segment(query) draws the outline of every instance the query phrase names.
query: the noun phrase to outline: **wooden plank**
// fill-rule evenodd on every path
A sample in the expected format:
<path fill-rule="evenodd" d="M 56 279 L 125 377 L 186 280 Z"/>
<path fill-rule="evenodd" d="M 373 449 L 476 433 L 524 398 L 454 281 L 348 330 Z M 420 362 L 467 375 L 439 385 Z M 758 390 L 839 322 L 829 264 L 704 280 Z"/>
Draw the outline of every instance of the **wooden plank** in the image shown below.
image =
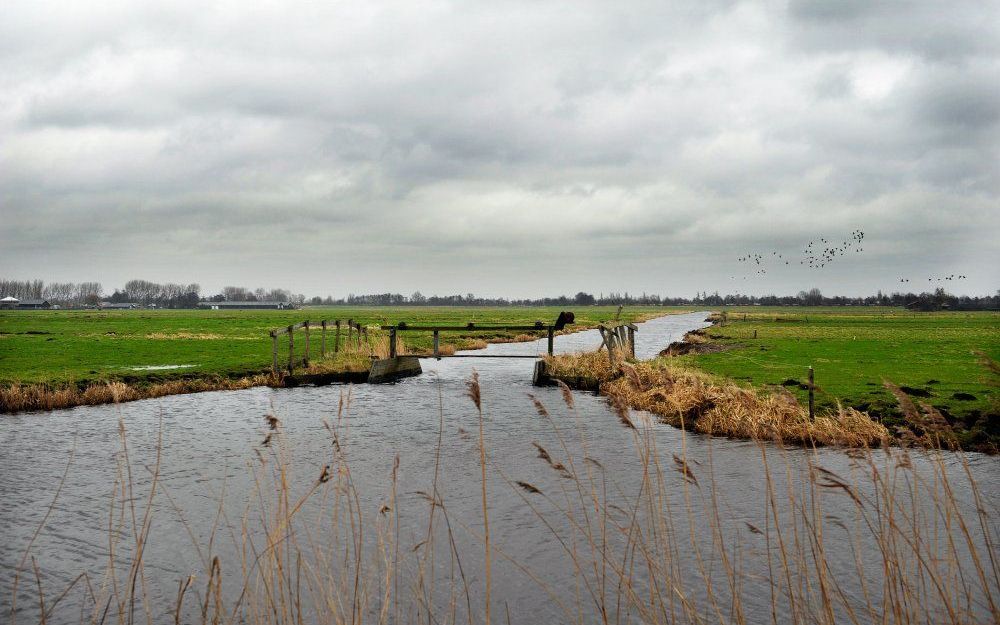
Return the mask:
<path fill-rule="evenodd" d="M 390 329 L 389 336 L 389 358 L 396 358 L 396 353 L 397 349 L 396 342 L 396 329 Z"/>
<path fill-rule="evenodd" d="M 549 325 L 547 332 L 547 347 L 548 355 L 553 356 L 554 354 L 554 327 Z"/>
<path fill-rule="evenodd" d="M 458 332 L 465 331 L 517 330 L 520 331 L 545 331 L 547 326 L 541 325 L 490 325 L 471 324 L 464 326 L 421 326 L 399 325 L 383 325 L 379 328 L 386 331 L 394 328 L 400 331 L 417 331 L 428 332 L 441 331 L 439 332 L 454 331 Z"/>
<path fill-rule="evenodd" d="M 285 327 L 276 329 L 270 331 L 271 336 L 277 336 L 282 335 L 288 332 L 288 327 Z"/>
<path fill-rule="evenodd" d="M 523 358 L 537 359 L 542 357 L 540 354 L 530 355 L 526 354 L 522 355 L 512 354 L 462 354 L 442 355 L 444 354 L 438 356 L 426 355 L 416 355 L 420 358 L 439 358 L 437 359 L 447 358 Z"/>
<path fill-rule="evenodd" d="M 310 322 L 307 320 L 303 322 L 303 326 L 305 333 L 305 337 L 304 352 L 303 361 L 304 365 L 308 366 L 310 355 Z"/>

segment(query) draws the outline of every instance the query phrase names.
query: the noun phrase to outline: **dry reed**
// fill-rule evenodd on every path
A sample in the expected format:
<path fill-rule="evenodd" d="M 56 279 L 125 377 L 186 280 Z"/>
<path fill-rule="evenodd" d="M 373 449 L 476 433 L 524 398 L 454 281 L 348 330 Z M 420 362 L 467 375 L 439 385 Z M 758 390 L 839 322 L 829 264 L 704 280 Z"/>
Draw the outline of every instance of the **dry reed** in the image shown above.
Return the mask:
<path fill-rule="evenodd" d="M 795 444 L 865 447 L 878 446 L 891 439 L 889 431 L 866 414 L 851 408 L 840 407 L 836 413 L 818 415 L 811 421 L 808 412 L 786 392 L 767 393 L 725 382 L 695 371 L 669 366 L 657 366 L 651 363 L 612 362 L 605 351 L 546 358 L 548 374 L 557 379 L 574 380 L 587 376 L 597 381 L 602 394 L 608 396 L 620 414 L 622 405 L 651 412 L 668 424 L 714 435 L 756 440 L 777 440 Z"/>

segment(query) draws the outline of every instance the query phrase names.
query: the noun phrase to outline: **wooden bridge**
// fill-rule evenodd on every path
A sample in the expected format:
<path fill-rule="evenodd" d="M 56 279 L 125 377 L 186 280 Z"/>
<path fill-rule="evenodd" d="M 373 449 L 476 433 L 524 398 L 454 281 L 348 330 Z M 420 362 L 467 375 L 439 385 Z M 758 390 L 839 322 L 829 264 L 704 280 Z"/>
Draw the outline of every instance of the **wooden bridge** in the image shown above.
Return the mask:
<path fill-rule="evenodd" d="M 385 358 L 377 358 L 371 346 L 368 328 L 349 319 L 345 322 L 338 320 L 306 321 L 269 331 L 272 342 L 272 373 L 291 385 L 305 383 L 327 383 L 333 381 L 355 381 L 382 382 L 408 376 L 419 375 L 422 371 L 418 358 L 539 358 L 538 354 L 512 354 L 442 353 L 440 347 L 441 332 L 544 332 L 547 337 L 547 354 L 554 355 L 554 335 L 575 321 L 574 313 L 563 311 L 551 325 L 538 321 L 531 324 L 483 324 L 472 322 L 461 325 L 411 325 L 405 322 L 379 326 L 380 331 L 388 332 L 388 352 Z M 344 351 L 361 352 L 367 342 L 372 363 L 369 372 L 315 374 L 309 372 L 296 376 L 295 367 L 310 367 L 310 342 L 315 331 L 319 333 L 321 359 L 329 354 Z M 616 321 L 599 326 L 602 339 L 602 348 L 607 347 L 610 355 L 616 350 L 628 350 L 634 357 L 634 341 L 636 326 Z M 433 337 L 433 352 L 429 354 L 399 354 L 399 337 L 402 332 L 430 332 Z M 287 366 L 279 366 L 279 337 L 288 335 L 288 349 Z M 303 342 L 301 353 L 297 355 L 295 333 L 302 330 Z M 545 369 L 536 366 L 536 383 Z M 332 350 L 328 349 L 328 333 L 332 342 Z"/>

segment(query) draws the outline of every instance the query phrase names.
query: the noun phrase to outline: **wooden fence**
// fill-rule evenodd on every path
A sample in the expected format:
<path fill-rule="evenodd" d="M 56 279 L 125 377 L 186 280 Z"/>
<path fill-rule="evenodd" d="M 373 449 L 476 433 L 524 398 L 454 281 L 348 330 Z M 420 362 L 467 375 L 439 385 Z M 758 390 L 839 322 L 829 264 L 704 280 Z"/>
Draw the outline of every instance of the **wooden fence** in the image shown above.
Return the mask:
<path fill-rule="evenodd" d="M 311 352 L 310 347 L 311 332 L 317 329 L 320 333 L 320 357 L 325 358 L 328 352 L 328 330 L 332 330 L 332 353 L 338 353 L 341 349 L 342 328 L 346 328 L 346 335 L 344 341 L 345 348 L 361 349 L 363 337 L 367 339 L 367 329 L 363 326 L 349 318 L 345 323 L 338 319 L 313 322 L 307 320 L 285 327 L 272 330 L 268 333 L 272 340 L 272 371 L 274 375 L 279 375 L 279 337 L 288 334 L 288 344 L 287 373 L 291 376 L 296 366 L 308 366 Z M 295 333 L 301 329 L 304 333 L 304 343 L 301 356 L 297 358 L 295 354 Z"/>
<path fill-rule="evenodd" d="M 603 323 L 598 327 L 602 340 L 601 348 L 607 348 L 610 357 L 614 358 L 615 352 L 620 351 L 626 353 L 633 358 L 635 357 L 635 334 L 637 330 L 637 326 L 633 324 L 616 322 L 617 323 Z"/>

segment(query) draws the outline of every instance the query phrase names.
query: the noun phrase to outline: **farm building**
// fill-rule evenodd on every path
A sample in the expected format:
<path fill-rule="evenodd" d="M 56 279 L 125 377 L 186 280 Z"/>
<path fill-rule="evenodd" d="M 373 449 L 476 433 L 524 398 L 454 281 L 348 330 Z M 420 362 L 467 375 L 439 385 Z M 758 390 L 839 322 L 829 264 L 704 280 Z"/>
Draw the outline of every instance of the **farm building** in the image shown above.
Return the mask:
<path fill-rule="evenodd" d="M 269 301 L 225 301 L 221 302 L 203 301 L 199 303 L 199 308 L 203 309 L 222 310 L 255 309 L 273 309 L 280 310 L 297 308 L 294 304 L 289 302 Z"/>
<path fill-rule="evenodd" d="M 50 309 L 52 306 L 48 300 L 42 299 L 28 299 L 24 300 L 20 300 L 15 307 L 22 310 L 29 309 Z"/>
<path fill-rule="evenodd" d="M 140 308 L 139 304 L 132 302 L 101 302 L 100 309 L 121 310 L 127 310 L 136 309 Z"/>
<path fill-rule="evenodd" d="M 17 308 L 19 301 L 17 298 L 8 296 L 0 299 L 0 309 L 12 309 Z"/>

